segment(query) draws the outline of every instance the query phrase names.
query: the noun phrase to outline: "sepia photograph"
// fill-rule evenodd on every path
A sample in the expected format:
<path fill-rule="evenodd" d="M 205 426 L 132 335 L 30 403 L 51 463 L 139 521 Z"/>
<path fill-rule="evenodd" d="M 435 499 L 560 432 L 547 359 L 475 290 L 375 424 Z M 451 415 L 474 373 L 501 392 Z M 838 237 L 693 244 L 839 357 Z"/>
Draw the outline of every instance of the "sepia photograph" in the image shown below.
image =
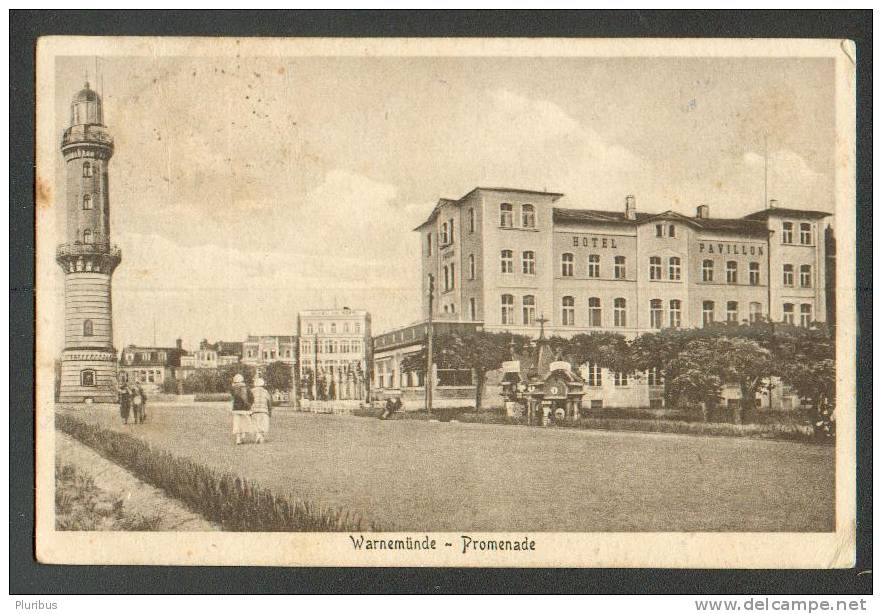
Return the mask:
<path fill-rule="evenodd" d="M 47 37 L 37 49 L 37 557 L 46 563 L 214 565 L 823 568 L 852 566 L 855 546 L 855 343 L 854 46 L 835 40 L 298 39 Z"/>

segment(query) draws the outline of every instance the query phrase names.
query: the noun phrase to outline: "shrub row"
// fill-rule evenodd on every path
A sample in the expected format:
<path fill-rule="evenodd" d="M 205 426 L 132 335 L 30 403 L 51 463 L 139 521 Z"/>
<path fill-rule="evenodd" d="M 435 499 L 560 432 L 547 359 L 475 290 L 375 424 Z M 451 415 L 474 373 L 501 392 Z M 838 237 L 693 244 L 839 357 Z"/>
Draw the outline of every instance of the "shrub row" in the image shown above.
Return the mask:
<path fill-rule="evenodd" d="M 362 531 L 363 522 L 360 516 L 352 513 L 320 508 L 307 502 L 291 501 L 251 482 L 227 473 L 220 473 L 192 461 L 154 448 L 132 436 L 103 428 L 66 414 L 56 413 L 56 427 L 131 472 L 139 478 L 161 489 L 210 521 L 216 522 L 226 531 L 285 531 Z M 380 530 L 371 525 L 370 530 Z"/>
<path fill-rule="evenodd" d="M 194 402 L 207 402 L 230 401 L 231 397 L 229 393 L 198 393 L 194 395 Z"/>

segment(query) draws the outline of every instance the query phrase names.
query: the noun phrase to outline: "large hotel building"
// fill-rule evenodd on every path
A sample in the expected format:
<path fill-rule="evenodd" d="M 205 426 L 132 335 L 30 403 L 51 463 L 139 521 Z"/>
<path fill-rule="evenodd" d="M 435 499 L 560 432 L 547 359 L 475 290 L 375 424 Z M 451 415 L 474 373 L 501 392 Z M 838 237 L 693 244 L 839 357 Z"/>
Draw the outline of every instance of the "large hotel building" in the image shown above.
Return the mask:
<path fill-rule="evenodd" d="M 707 205 L 698 206 L 693 217 L 673 212 L 641 212 L 634 196 L 624 197 L 620 211 L 554 207 L 561 194 L 517 189 L 476 188 L 458 200 L 440 199 L 426 221 L 415 229 L 421 236 L 422 318 L 428 318 L 430 305 L 436 321 L 494 331 L 507 331 L 537 337 L 541 318 L 547 334 L 564 336 L 599 331 L 615 332 L 630 337 L 668 327 L 700 327 L 716 321 L 746 322 L 762 317 L 802 325 L 827 320 L 827 276 L 830 214 L 824 211 L 784 208 L 772 201 L 767 208 L 740 218 L 713 217 Z M 663 388 L 653 374 L 615 374 L 594 365 L 582 365 L 586 407 L 659 406 Z M 375 386 L 380 393 L 401 394 L 405 400 L 420 404 L 423 381 L 399 370 L 402 357 L 420 348 L 426 327 L 422 324 L 384 333 L 375 340 Z M 757 400 L 760 406 L 786 410 L 800 401 L 784 386 Z M 463 396 L 459 385 L 440 391 L 436 398 Z M 723 390 L 727 402 L 734 402 L 737 390 Z M 438 389 L 446 388 L 441 378 L 436 378 Z M 429 286 L 435 287 L 430 303 Z"/>
<path fill-rule="evenodd" d="M 712 217 L 708 206 L 698 206 L 694 217 L 669 211 L 652 213 L 639 211 L 634 196 L 625 197 L 620 211 L 559 208 L 553 206 L 562 194 L 502 188 L 476 188 L 458 200 L 441 199 L 425 222 L 416 229 L 422 236 L 423 317 L 428 316 L 430 279 L 434 279 L 433 318 L 483 322 L 484 330 L 503 330 L 535 336 L 538 332 L 537 317 L 547 318 L 546 332 L 562 336 L 608 330 L 630 336 L 667 327 L 698 327 L 714 321 L 744 322 L 760 317 L 800 324 L 826 320 L 824 233 L 829 212 L 771 207 L 740 218 Z"/>

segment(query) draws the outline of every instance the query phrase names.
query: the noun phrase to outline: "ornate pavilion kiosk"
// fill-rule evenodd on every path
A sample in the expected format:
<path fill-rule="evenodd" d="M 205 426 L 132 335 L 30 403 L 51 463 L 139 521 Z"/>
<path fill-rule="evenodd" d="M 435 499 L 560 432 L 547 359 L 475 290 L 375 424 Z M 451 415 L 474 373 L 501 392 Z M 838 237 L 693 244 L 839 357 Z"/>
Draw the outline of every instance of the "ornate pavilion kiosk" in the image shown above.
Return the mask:
<path fill-rule="evenodd" d="M 554 353 L 549 341 L 544 335 L 544 323 L 548 321 L 542 317 L 536 320 L 540 323 L 540 333 L 532 352 L 528 351 L 524 357 L 518 359 L 512 346 L 512 360 L 502 364 L 503 376 L 502 380 L 503 392 L 507 400 L 506 406 L 509 417 L 524 414 L 527 425 L 544 425 L 569 419 L 574 419 L 580 416 L 584 389 L 584 381 L 569 362 L 560 360 Z"/>

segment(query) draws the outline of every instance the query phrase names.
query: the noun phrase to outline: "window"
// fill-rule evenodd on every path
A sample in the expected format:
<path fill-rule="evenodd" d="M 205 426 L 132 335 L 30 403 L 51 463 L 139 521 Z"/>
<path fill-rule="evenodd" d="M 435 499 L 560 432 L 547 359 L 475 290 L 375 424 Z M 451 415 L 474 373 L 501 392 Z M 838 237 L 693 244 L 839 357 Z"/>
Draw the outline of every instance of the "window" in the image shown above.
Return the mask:
<path fill-rule="evenodd" d="M 449 277 L 449 271 L 448 266 L 445 265 L 442 270 L 443 276 L 443 289 L 446 293 L 450 288 Z"/>
<path fill-rule="evenodd" d="M 433 296 L 435 288 L 434 281 L 434 276 L 430 273 L 427 278 L 427 286 L 429 294 Z"/>
<path fill-rule="evenodd" d="M 473 297 L 469 299 L 469 310 L 470 320 L 474 321 L 477 319 L 476 314 L 477 316 L 476 309 L 476 299 Z"/>
<path fill-rule="evenodd" d="M 737 284 L 737 261 L 731 261 L 727 261 L 726 268 L 726 275 L 727 283 L 732 284 Z"/>
<path fill-rule="evenodd" d="M 738 322 L 738 305 L 737 301 L 727 301 L 726 322 Z"/>
<path fill-rule="evenodd" d="M 669 260 L 669 279 L 674 280 L 680 280 L 681 276 L 681 262 L 679 257 L 670 257 Z"/>
<path fill-rule="evenodd" d="M 562 325 L 567 326 L 574 326 L 575 322 L 575 299 L 571 296 L 565 296 L 562 300 Z"/>
<path fill-rule="evenodd" d="M 90 194 L 85 194 L 83 197 L 83 209 L 86 210 L 91 210 L 93 207 L 92 199 L 92 195 Z"/>
<path fill-rule="evenodd" d="M 800 326 L 804 327 L 808 327 L 811 325 L 812 315 L 812 308 L 811 304 L 802 304 L 800 308 Z"/>
<path fill-rule="evenodd" d="M 533 205 L 529 204 L 523 204 L 522 207 L 522 227 L 527 228 L 535 228 L 535 210 Z"/>
<path fill-rule="evenodd" d="M 562 265 L 561 271 L 561 275 L 565 277 L 573 276 L 574 261 L 574 257 L 572 253 L 564 253 L 562 256 L 561 266 Z"/>
<path fill-rule="evenodd" d="M 468 221 L 469 233 L 475 233 L 475 212 L 474 208 L 469 208 L 468 213 Z"/>
<path fill-rule="evenodd" d="M 782 243 L 787 244 L 793 243 L 793 224 L 790 222 L 784 222 L 782 225 Z"/>
<path fill-rule="evenodd" d="M 750 262 L 749 265 L 749 281 L 750 285 L 759 285 L 760 281 L 760 262 Z"/>
<path fill-rule="evenodd" d="M 751 302 L 749 306 L 749 319 L 751 323 L 759 322 L 762 317 L 762 307 L 761 303 L 757 302 Z"/>
<path fill-rule="evenodd" d="M 91 387 L 96 386 L 95 370 L 87 369 L 80 372 L 81 385 L 85 387 Z"/>
<path fill-rule="evenodd" d="M 800 286 L 804 288 L 808 288 L 812 287 L 811 270 L 811 265 L 805 264 L 800 266 Z"/>
<path fill-rule="evenodd" d="M 500 206 L 500 226 L 508 228 L 513 227 L 513 205 L 506 203 L 502 203 Z"/>
<path fill-rule="evenodd" d="M 811 224 L 807 223 L 800 223 L 800 243 L 803 245 L 811 245 Z"/>
<path fill-rule="evenodd" d="M 456 264 L 452 263 L 449 265 L 450 281 L 450 288 L 451 290 L 455 288 L 455 265 Z"/>
<path fill-rule="evenodd" d="M 330 326 L 330 332 L 332 333 L 336 333 L 336 323 L 331 323 Z"/>
<path fill-rule="evenodd" d="M 475 258 L 474 254 L 470 254 L 468 259 L 469 273 L 469 279 L 474 280 L 476 277 L 476 271 Z"/>
<path fill-rule="evenodd" d="M 651 328 L 658 329 L 662 329 L 662 301 L 659 299 L 652 299 L 650 302 L 650 324 Z"/>
<path fill-rule="evenodd" d="M 702 322 L 703 326 L 708 326 L 714 322 L 714 301 L 703 301 L 702 306 Z"/>
<path fill-rule="evenodd" d="M 668 236 L 674 238 L 676 235 L 675 225 L 671 224 L 668 228 Z"/>
<path fill-rule="evenodd" d="M 84 230 L 83 236 L 83 240 L 84 244 L 93 244 L 93 235 L 92 231 L 87 229 L 88 230 Z"/>
<path fill-rule="evenodd" d="M 625 279 L 626 275 L 626 269 L 625 267 L 626 261 L 624 256 L 615 256 L 614 261 L 614 275 L 615 279 Z"/>
<path fill-rule="evenodd" d="M 90 162 L 87 161 L 83 163 L 83 177 L 92 177 L 93 175 L 93 168 Z"/>
<path fill-rule="evenodd" d="M 628 374 L 623 372 L 616 371 L 614 374 L 614 386 L 621 387 L 628 386 Z"/>
<path fill-rule="evenodd" d="M 529 326 L 534 326 L 536 317 L 535 298 L 533 295 L 527 295 L 522 298 L 523 312 L 523 324 Z"/>
<path fill-rule="evenodd" d="M 454 219 L 450 219 L 449 224 L 449 242 L 452 243 L 455 241 L 454 223 Z"/>
<path fill-rule="evenodd" d="M 514 324 L 514 297 L 510 294 L 503 294 L 501 298 L 501 324 Z"/>
<path fill-rule="evenodd" d="M 596 254 L 592 254 L 588 256 L 588 278 L 600 278 L 600 256 Z"/>
<path fill-rule="evenodd" d="M 662 278 L 661 261 L 661 257 L 654 256 L 650 258 L 649 274 L 650 280 L 659 280 Z"/>
<path fill-rule="evenodd" d="M 361 330 L 360 323 L 355 323 L 354 328 L 354 332 L 356 333 L 360 333 L 360 328 Z"/>
<path fill-rule="evenodd" d="M 681 315 L 682 311 L 681 301 L 677 299 L 674 299 L 669 301 L 669 324 L 671 328 L 679 328 L 682 324 L 682 319 Z"/>
<path fill-rule="evenodd" d="M 83 336 L 93 336 L 93 323 L 91 319 L 86 319 L 83 323 Z"/>
<path fill-rule="evenodd" d="M 790 324 L 794 324 L 794 305 L 791 303 L 785 303 L 783 306 L 783 322 Z"/>
<path fill-rule="evenodd" d="M 449 240 L 448 231 L 448 225 L 445 221 L 441 227 L 440 235 L 439 238 L 439 242 L 442 247 L 447 244 Z"/>
<path fill-rule="evenodd" d="M 586 370 L 586 382 L 589 387 L 600 387 L 602 384 L 602 371 L 600 367 L 597 363 L 592 363 L 588 362 Z"/>
<path fill-rule="evenodd" d="M 657 224 L 655 228 L 656 230 L 656 237 L 663 237 L 663 228 L 664 228 L 662 224 Z"/>
<path fill-rule="evenodd" d="M 535 253 L 532 251 L 526 251 L 522 253 L 522 270 L 523 274 L 535 275 Z"/>
<path fill-rule="evenodd" d="M 602 326 L 602 314 L 600 297 L 590 297 L 588 300 L 588 326 L 594 327 L 598 327 Z"/>
<path fill-rule="evenodd" d="M 627 327 L 626 298 L 614 298 L 614 325 L 617 327 Z"/>
<path fill-rule="evenodd" d="M 431 256 L 432 254 L 432 235 L 433 234 L 429 233 L 426 235 L 427 255 L 427 256 Z"/>
<path fill-rule="evenodd" d="M 513 254 L 512 250 L 501 250 L 501 273 L 513 273 Z"/>
<path fill-rule="evenodd" d="M 794 265 L 790 264 L 783 264 L 783 285 L 792 287 L 794 284 Z"/>
<path fill-rule="evenodd" d="M 308 324 L 307 327 L 307 334 L 313 334 L 313 326 L 312 324 Z"/>
<path fill-rule="evenodd" d="M 647 382 L 649 386 L 659 386 L 663 385 L 663 379 L 657 367 L 652 368 L 647 370 Z"/>
<path fill-rule="evenodd" d="M 343 331 L 344 333 L 348 333 L 350 329 L 348 321 L 343 324 Z"/>
<path fill-rule="evenodd" d="M 713 282 L 714 278 L 714 264 L 713 260 L 707 259 L 702 261 L 702 281 L 707 282 Z"/>

